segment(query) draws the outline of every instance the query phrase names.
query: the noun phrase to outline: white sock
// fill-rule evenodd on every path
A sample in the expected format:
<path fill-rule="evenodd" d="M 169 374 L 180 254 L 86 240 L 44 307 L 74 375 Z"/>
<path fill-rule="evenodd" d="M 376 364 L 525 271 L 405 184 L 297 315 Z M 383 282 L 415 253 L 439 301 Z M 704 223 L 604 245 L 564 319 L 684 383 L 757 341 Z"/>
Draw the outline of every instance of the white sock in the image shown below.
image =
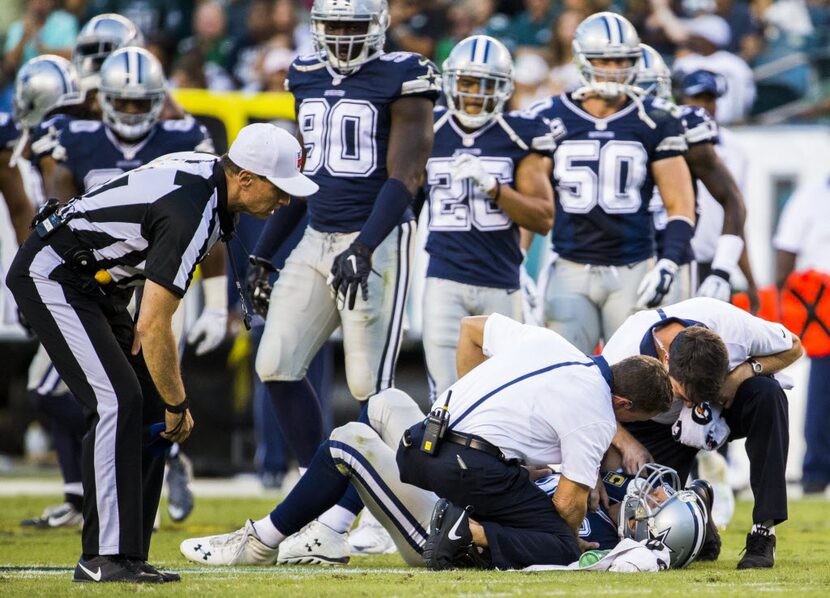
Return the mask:
<path fill-rule="evenodd" d="M 267 516 L 262 519 L 254 522 L 253 526 L 259 538 L 263 543 L 272 548 L 276 548 L 286 537 L 274 525 L 269 516 Z"/>
<path fill-rule="evenodd" d="M 755 524 L 752 526 L 751 533 L 759 532 L 774 536 L 775 534 L 775 529 L 772 520 L 768 520 L 760 524 Z"/>
<path fill-rule="evenodd" d="M 329 527 L 340 534 L 348 532 L 351 528 L 357 516 L 349 510 L 336 504 L 318 518 L 319 522 Z"/>

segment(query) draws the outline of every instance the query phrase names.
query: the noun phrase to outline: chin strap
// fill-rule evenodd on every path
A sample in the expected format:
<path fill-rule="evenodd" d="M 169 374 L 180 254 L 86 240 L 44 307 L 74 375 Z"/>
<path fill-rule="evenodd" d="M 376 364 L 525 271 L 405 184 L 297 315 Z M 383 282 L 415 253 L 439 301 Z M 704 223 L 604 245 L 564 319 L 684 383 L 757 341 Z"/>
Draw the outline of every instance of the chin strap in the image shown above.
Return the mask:
<path fill-rule="evenodd" d="M 645 94 L 639 89 L 630 85 L 624 85 L 625 95 L 637 106 L 639 118 L 644 122 L 652 129 L 656 129 L 657 125 L 649 116 L 646 111 L 642 99 Z M 581 101 L 589 97 L 595 96 L 599 96 L 596 90 L 591 87 L 586 85 L 581 87 L 574 91 L 571 95 L 574 99 Z"/>

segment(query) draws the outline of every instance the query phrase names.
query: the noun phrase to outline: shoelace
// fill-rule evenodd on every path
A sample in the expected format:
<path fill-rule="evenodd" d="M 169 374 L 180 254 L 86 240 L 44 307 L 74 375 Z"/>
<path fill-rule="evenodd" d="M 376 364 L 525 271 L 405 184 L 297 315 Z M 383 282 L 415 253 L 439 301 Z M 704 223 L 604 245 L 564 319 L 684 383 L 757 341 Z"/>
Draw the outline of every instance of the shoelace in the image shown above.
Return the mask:
<path fill-rule="evenodd" d="M 753 532 L 748 536 L 746 545 L 739 555 L 749 552 L 750 553 L 764 553 L 767 547 L 771 542 L 771 536 L 769 533 L 759 532 Z"/>

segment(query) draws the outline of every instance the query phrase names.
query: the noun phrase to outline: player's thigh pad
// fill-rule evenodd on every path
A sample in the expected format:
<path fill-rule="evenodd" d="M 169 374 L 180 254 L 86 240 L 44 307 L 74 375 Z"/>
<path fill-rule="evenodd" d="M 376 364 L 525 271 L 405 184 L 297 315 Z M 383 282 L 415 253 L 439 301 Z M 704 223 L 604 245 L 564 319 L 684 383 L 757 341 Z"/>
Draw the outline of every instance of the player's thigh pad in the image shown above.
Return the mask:
<path fill-rule="evenodd" d="M 599 340 L 600 334 L 600 318 L 598 306 L 591 300 L 592 278 L 596 276 L 595 272 L 588 266 L 559 258 L 552 264 L 545 292 L 545 326 L 561 335 L 586 354 L 592 354 Z"/>
<path fill-rule="evenodd" d="M 602 326 L 602 336 L 606 340 L 612 336 L 628 317 L 637 311 L 636 305 L 638 298 L 637 288 L 654 263 L 652 260 L 646 260 L 638 263 L 626 266 L 619 266 L 614 269 L 613 280 L 609 279 L 607 284 L 608 290 L 606 298 L 601 307 Z"/>
<path fill-rule="evenodd" d="M 486 287 L 478 287 L 476 290 L 476 304 L 474 309 L 475 315 L 488 315 L 496 313 L 506 316 L 518 321 L 523 321 L 523 302 L 522 293 L 520 289 L 510 290 Z"/>
<path fill-rule="evenodd" d="M 437 397 L 457 380 L 456 359 L 456 351 L 460 330 L 461 318 L 472 315 L 467 305 L 467 297 L 471 295 L 472 287 L 450 280 L 429 277 L 425 280 L 423 299 L 423 345 L 428 375 L 430 379 L 432 393 Z"/>
<path fill-rule="evenodd" d="M 400 481 L 400 475 L 395 458 L 396 450 L 384 443 L 380 436 L 370 427 L 362 423 L 352 422 L 336 429 L 331 433 L 330 452 L 337 466 L 349 472 L 351 479 L 366 506 L 390 534 L 405 562 L 413 566 L 423 566 L 422 549 L 428 535 L 429 520 L 437 498 L 433 493 Z"/>
<path fill-rule="evenodd" d="M 352 395 L 361 401 L 380 391 L 393 385 L 394 371 L 400 347 L 406 298 L 408 292 L 414 247 L 415 225 L 413 221 L 396 227 L 374 252 L 372 258 L 373 273 L 369 276 L 369 296 L 366 302 L 359 296 L 352 311 L 345 305 L 338 305 L 342 328 L 347 382 Z M 341 235 L 335 246 L 335 255 L 346 249 L 357 234 Z"/>
<path fill-rule="evenodd" d="M 371 427 L 379 433 L 384 442 L 392 449 L 396 450 L 405 430 L 425 418 L 424 414 L 416 403 L 407 393 L 395 388 L 389 388 L 371 397 L 368 402 L 368 417 Z"/>
<path fill-rule="evenodd" d="M 302 379 L 305 375 L 310 361 L 336 328 L 338 323 L 336 306 L 325 277 L 318 270 L 316 262 L 324 251 L 324 240 L 321 233 L 308 229 L 302 240 L 290 255 L 273 288 L 265 327 L 256 360 L 256 371 L 262 381 L 294 381 Z"/>

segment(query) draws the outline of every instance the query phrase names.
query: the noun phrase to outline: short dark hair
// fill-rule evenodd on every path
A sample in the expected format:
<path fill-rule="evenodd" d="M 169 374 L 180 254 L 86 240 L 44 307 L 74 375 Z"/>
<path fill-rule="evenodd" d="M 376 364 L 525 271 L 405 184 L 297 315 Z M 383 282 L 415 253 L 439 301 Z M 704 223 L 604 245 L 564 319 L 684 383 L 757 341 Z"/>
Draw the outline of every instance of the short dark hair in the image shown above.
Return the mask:
<path fill-rule="evenodd" d="M 241 172 L 242 168 L 232 161 L 227 153 L 224 153 L 220 158 L 220 162 L 225 170 L 232 174 L 237 174 Z"/>
<path fill-rule="evenodd" d="M 670 408 L 673 396 L 671 382 L 669 376 L 661 362 L 653 357 L 638 355 L 624 359 L 610 367 L 613 375 L 612 393 L 631 401 L 633 409 L 642 413 L 655 415 L 666 411 Z"/>
<path fill-rule="evenodd" d="M 668 349 L 669 359 L 669 375 L 684 387 L 687 399 L 695 403 L 719 400 L 721 388 L 728 371 L 729 361 L 727 349 L 720 336 L 704 326 L 690 326 L 681 331 L 672 341 Z"/>

